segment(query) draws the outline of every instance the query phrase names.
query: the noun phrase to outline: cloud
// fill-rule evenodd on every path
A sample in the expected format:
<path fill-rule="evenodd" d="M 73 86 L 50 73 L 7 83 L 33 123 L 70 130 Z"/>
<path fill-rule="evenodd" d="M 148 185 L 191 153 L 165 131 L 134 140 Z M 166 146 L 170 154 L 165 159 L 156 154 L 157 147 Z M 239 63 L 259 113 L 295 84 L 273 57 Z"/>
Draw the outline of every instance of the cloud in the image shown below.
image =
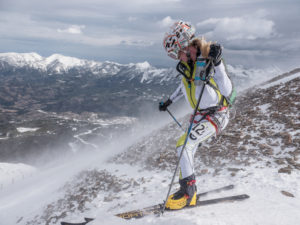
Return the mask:
<path fill-rule="evenodd" d="M 276 33 L 274 29 L 275 23 L 271 20 L 264 18 L 264 14 L 260 11 L 252 15 L 241 17 L 233 17 L 215 18 L 211 18 L 203 21 L 199 23 L 197 23 L 197 27 L 203 30 L 208 31 L 204 35 L 210 38 L 219 38 L 227 40 L 227 41 L 243 39 L 250 40 L 254 40 L 260 38 L 269 38 L 275 35 Z"/>
<path fill-rule="evenodd" d="M 173 19 L 169 16 L 168 16 L 163 19 L 164 20 L 159 21 L 159 25 L 164 28 L 169 27 L 174 24 L 176 20 Z"/>
<path fill-rule="evenodd" d="M 129 16 L 128 19 L 129 22 L 133 22 L 137 20 L 137 17 L 131 16 Z"/>
<path fill-rule="evenodd" d="M 62 33 L 77 34 L 82 34 L 82 29 L 86 28 L 85 27 L 84 25 L 71 25 L 71 26 L 65 29 L 57 29 L 57 32 Z"/>
<path fill-rule="evenodd" d="M 0 31 L 0 43 L 9 43 L 0 45 L 0 51 L 17 51 L 21 49 L 34 50 L 40 53 L 57 51 L 63 54 L 67 49 L 75 56 L 79 52 L 82 57 L 98 56 L 105 59 L 109 53 L 112 58 L 114 53 L 116 59 L 122 58 L 124 62 L 130 62 L 133 58 L 137 59 L 148 54 L 150 62 L 156 61 L 160 65 L 166 63 L 172 65 L 173 61 L 166 56 L 161 44 L 164 34 L 173 23 L 179 19 L 187 20 L 198 26 L 197 33 L 204 35 L 208 40 L 220 42 L 229 54 L 238 55 L 237 52 L 252 51 L 275 51 L 274 55 L 279 57 L 290 54 L 288 58 L 299 59 L 300 33 L 299 26 L 295 26 L 300 20 L 299 8 L 300 0 L 273 1 L 253 0 L 231 0 L 225 1 L 221 0 L 203 1 L 191 0 L 187 1 L 177 0 L 130 0 L 126 1 L 116 0 L 103 1 L 95 0 L 75 0 L 69 1 L 53 0 L 49 1 L 31 0 L 0 0 Z M 113 52 L 108 49 L 115 49 Z"/>
<path fill-rule="evenodd" d="M 120 43 L 120 44 L 130 46 L 141 46 L 146 47 L 153 46 L 154 44 L 154 42 L 141 40 L 122 40 Z"/>

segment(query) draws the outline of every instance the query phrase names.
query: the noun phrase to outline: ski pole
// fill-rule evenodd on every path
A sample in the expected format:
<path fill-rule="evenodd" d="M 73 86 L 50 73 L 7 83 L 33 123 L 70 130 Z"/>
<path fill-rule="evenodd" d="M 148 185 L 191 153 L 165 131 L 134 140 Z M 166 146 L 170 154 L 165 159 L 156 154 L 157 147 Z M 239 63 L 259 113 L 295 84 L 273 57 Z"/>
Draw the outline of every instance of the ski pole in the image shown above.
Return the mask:
<path fill-rule="evenodd" d="M 171 112 L 167 109 L 166 110 L 173 119 L 181 129 L 184 133 L 185 131 L 182 126 L 177 120 Z"/>
<path fill-rule="evenodd" d="M 187 143 L 189 135 L 191 131 L 193 123 L 194 120 L 199 107 L 202 96 L 205 88 L 206 82 L 205 80 L 203 83 L 203 84 L 198 100 L 196 106 L 194 110 L 193 116 L 188 129 L 184 144 L 181 151 L 173 176 L 171 182 L 167 195 L 166 200 L 165 199 L 161 212 L 162 216 L 165 210 L 166 204 L 166 203 L 168 199 L 170 192 L 172 188 L 175 177 L 179 166 L 180 162 L 181 159 Z M 211 62 L 211 59 L 208 63 L 206 68 L 208 68 L 208 66 Z M 210 72 L 209 70 L 209 72 L 208 75 Z"/>

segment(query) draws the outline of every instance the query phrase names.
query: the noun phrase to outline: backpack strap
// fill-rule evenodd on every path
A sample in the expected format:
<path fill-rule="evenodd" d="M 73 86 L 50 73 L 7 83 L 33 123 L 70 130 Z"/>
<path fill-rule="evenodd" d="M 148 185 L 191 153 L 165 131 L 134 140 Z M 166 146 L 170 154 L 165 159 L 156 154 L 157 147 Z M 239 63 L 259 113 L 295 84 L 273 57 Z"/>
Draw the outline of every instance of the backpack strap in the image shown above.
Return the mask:
<path fill-rule="evenodd" d="M 190 78 L 186 75 L 186 71 L 187 71 L 191 70 L 184 64 L 180 61 L 179 61 L 176 67 L 176 70 L 188 80 L 190 80 Z M 191 74 L 191 71 L 190 72 Z"/>

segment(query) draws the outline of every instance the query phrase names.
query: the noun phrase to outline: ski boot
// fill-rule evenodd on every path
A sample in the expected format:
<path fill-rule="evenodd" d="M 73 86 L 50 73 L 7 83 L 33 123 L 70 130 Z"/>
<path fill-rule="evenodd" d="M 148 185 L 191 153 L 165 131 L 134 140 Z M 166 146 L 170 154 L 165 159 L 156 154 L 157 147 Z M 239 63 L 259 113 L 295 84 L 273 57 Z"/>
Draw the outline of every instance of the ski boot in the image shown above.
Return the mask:
<path fill-rule="evenodd" d="M 183 179 L 179 180 L 180 186 L 180 190 L 173 194 L 169 196 L 166 204 L 166 208 L 169 209 L 174 210 L 184 208 L 185 206 L 189 206 L 196 205 L 196 187 L 195 183 L 196 183 L 194 174 L 192 174 L 192 175 Z"/>

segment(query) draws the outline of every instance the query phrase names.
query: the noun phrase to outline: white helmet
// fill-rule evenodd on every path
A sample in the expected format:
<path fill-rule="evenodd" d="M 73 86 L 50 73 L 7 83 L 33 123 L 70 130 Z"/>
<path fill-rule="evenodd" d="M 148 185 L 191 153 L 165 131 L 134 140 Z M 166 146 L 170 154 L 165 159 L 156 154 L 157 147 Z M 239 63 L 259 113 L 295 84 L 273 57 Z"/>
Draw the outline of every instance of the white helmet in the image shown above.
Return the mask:
<path fill-rule="evenodd" d="M 170 57 L 174 59 L 178 59 L 178 54 L 180 50 L 188 46 L 190 40 L 194 37 L 195 31 L 195 30 L 194 26 L 187 22 L 181 20 L 176 22 L 170 27 L 170 31 L 166 33 L 164 39 L 163 44 L 165 49 Z"/>

